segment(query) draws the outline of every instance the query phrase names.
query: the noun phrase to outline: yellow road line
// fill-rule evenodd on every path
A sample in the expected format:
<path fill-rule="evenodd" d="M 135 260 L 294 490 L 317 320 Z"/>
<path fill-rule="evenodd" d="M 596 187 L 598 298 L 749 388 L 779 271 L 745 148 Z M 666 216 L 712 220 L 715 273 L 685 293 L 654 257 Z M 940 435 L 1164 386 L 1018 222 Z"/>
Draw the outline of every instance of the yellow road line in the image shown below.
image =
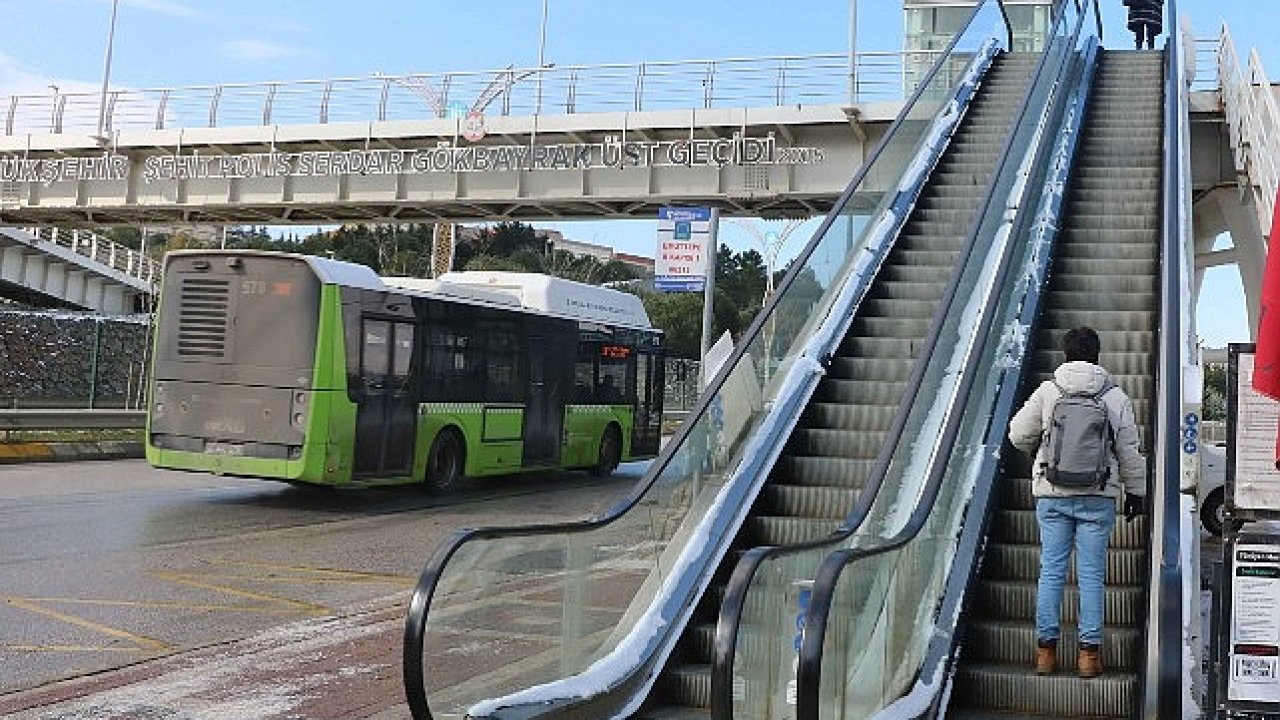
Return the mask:
<path fill-rule="evenodd" d="M 227 605 L 193 604 L 163 601 L 136 601 L 74 598 L 60 597 L 34 597 L 28 596 L 23 599 L 34 602 L 75 605 L 84 605 L 149 609 L 171 609 L 204 612 L 256 612 L 272 614 L 292 614 L 297 612 L 293 609 Z"/>
<path fill-rule="evenodd" d="M 118 647 L 63 645 L 49 645 L 45 646 L 27 645 L 0 645 L 0 652 L 15 652 L 32 653 L 36 652 L 55 653 L 111 652 L 116 653 L 138 653 L 147 651 L 147 649 L 136 647 Z"/>
<path fill-rule="evenodd" d="M 320 568 L 304 566 L 291 566 L 252 562 L 228 561 L 214 561 L 210 564 L 221 565 L 231 567 L 240 567 L 277 570 L 339 578 L 344 578 L 353 583 L 363 581 L 384 582 L 389 583 L 416 582 L 418 576 L 353 571 L 329 568 Z"/>
<path fill-rule="evenodd" d="M 212 583 L 206 583 L 194 576 L 164 571 L 153 571 L 149 573 L 155 577 L 175 583 L 212 591 L 261 601 L 270 604 L 281 605 L 294 608 L 301 612 L 312 615 L 321 616 L 330 614 L 330 610 L 326 607 L 311 603 L 254 592 Z"/>
<path fill-rule="evenodd" d="M 122 639 L 136 644 L 138 649 L 159 650 L 168 650 L 171 646 L 164 642 L 125 631 L 51 609 L 18 597 L 4 596 L 5 603 L 34 613 L 105 635 Z"/>

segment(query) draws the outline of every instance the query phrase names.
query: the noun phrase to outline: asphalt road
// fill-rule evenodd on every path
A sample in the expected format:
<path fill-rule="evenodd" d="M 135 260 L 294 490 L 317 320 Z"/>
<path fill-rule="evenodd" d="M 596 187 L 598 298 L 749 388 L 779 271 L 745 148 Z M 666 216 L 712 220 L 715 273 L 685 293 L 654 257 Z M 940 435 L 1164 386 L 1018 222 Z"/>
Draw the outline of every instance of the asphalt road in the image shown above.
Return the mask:
<path fill-rule="evenodd" d="M 431 497 L 414 488 L 332 491 L 296 488 L 276 483 L 152 469 L 141 460 L 0 466 L 0 694 L 244 637 L 302 619 L 338 615 L 374 603 L 405 604 L 426 558 L 443 538 L 459 527 L 510 525 L 588 517 L 629 492 L 643 465 L 624 465 L 612 479 L 598 480 L 582 473 L 556 473 L 475 481 L 454 496 Z"/>

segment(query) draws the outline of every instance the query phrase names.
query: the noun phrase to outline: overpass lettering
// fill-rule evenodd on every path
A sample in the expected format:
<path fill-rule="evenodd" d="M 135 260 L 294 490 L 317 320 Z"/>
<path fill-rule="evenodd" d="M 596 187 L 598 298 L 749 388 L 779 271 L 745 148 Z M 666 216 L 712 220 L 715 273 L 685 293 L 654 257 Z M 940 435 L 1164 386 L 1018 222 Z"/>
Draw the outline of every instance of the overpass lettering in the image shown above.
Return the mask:
<path fill-rule="evenodd" d="M 133 156 L 115 153 L 82 157 L 38 158 L 0 155 L 0 182 L 50 185 L 61 182 L 128 179 L 138 172 L 145 183 L 180 180 L 392 175 L 438 173 L 466 173 L 652 167 L 710 167 L 756 165 L 810 165 L 824 162 L 823 148 L 780 146 L 772 132 L 763 137 L 750 137 L 738 132 L 728 138 L 637 141 L 614 135 L 605 136 L 601 142 L 491 145 L 455 144 L 447 140 L 425 149 L 367 149 L 223 154 L 192 152 Z"/>

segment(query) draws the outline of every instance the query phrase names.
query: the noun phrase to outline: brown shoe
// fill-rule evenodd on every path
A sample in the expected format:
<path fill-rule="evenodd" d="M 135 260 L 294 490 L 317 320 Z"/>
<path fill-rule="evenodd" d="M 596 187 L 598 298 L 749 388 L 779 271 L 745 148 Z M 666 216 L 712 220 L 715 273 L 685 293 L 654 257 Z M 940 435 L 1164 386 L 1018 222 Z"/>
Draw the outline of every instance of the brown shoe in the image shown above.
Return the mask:
<path fill-rule="evenodd" d="M 1100 647 L 1096 645 L 1081 645 L 1078 655 L 1077 665 L 1078 671 L 1078 676 L 1082 678 L 1091 678 L 1099 676 L 1103 673 L 1103 666 L 1100 653 Z"/>
<path fill-rule="evenodd" d="M 1042 642 L 1037 645 L 1034 664 L 1034 670 L 1037 675 L 1048 675 L 1053 673 L 1056 669 L 1056 645 Z"/>

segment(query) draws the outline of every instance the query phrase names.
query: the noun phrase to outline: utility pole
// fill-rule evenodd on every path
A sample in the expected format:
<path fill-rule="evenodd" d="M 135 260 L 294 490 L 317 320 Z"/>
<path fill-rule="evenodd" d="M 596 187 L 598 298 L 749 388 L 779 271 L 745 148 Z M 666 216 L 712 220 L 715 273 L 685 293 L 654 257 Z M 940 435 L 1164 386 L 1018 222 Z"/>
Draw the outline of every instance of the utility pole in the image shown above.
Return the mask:
<path fill-rule="evenodd" d="M 106 122 L 106 101 L 109 85 L 112 58 L 114 34 L 119 0 L 112 0 L 112 7 L 105 53 L 103 78 L 100 97 L 100 105 L 97 129 L 97 136 L 103 139 Z"/>

